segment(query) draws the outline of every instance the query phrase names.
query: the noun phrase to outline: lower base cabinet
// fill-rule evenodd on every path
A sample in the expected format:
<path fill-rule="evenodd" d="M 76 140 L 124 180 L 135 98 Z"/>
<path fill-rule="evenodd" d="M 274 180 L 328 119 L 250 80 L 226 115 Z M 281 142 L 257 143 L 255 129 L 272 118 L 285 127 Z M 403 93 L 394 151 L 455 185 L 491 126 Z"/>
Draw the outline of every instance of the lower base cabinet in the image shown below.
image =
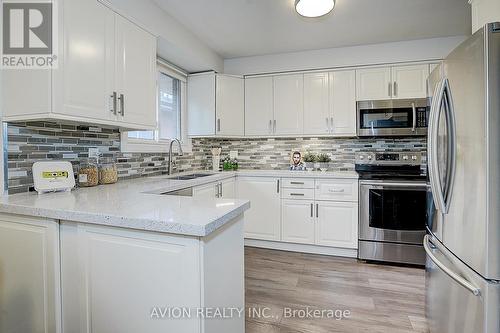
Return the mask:
<path fill-rule="evenodd" d="M 302 200 L 282 200 L 281 206 L 282 210 L 282 241 L 305 244 L 314 244 L 315 240 L 315 220 L 313 211 L 314 209 L 313 202 Z"/>
<path fill-rule="evenodd" d="M 280 192 L 280 187 L 279 178 L 267 177 L 239 177 L 237 184 L 237 193 L 238 198 L 243 199 L 250 200 L 250 209 L 245 212 L 245 238 L 279 241 L 281 237 L 281 230 L 280 226 L 281 214 L 280 203 L 281 205 Z"/>
<path fill-rule="evenodd" d="M 318 245 L 356 249 L 358 240 L 358 204 L 354 202 L 316 202 L 316 221 L 315 226 L 316 230 L 315 237 L 315 244 Z"/>

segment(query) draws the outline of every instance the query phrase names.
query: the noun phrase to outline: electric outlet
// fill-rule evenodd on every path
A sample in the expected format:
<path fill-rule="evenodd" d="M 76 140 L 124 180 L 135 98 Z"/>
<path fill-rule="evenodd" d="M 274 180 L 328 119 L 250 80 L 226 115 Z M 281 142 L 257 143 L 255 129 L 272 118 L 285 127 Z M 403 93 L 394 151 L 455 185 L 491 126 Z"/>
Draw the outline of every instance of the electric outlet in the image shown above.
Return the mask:
<path fill-rule="evenodd" d="M 98 158 L 99 154 L 99 149 L 97 148 L 89 148 L 88 152 L 89 158 Z"/>

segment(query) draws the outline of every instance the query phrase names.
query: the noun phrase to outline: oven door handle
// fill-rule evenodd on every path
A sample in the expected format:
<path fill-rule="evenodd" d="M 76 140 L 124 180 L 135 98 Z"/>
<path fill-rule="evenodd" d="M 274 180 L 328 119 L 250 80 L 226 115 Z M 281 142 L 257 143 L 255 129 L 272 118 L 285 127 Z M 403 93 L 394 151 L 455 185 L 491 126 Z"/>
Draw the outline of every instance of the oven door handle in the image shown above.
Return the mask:
<path fill-rule="evenodd" d="M 421 188 L 425 188 L 429 185 L 425 184 L 427 183 L 400 182 L 383 183 L 369 182 L 361 181 L 360 184 L 361 186 L 366 185 L 370 187 L 371 188 L 379 189 L 383 189 L 393 187 L 402 187 Z"/>

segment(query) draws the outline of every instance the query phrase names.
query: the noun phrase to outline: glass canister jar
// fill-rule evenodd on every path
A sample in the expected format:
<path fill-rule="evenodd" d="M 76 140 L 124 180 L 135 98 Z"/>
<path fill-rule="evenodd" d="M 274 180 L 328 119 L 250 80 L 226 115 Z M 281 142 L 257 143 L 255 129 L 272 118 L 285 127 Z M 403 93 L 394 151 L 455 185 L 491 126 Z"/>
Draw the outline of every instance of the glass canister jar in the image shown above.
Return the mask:
<path fill-rule="evenodd" d="M 89 187 L 98 185 L 99 181 L 99 176 L 98 167 L 96 159 L 89 158 L 87 159 L 81 159 L 78 174 L 78 182 L 80 187 Z"/>
<path fill-rule="evenodd" d="M 118 173 L 116 163 L 114 159 L 112 158 L 102 158 L 100 163 L 99 166 L 99 184 L 112 184 L 117 182 L 118 178 Z"/>

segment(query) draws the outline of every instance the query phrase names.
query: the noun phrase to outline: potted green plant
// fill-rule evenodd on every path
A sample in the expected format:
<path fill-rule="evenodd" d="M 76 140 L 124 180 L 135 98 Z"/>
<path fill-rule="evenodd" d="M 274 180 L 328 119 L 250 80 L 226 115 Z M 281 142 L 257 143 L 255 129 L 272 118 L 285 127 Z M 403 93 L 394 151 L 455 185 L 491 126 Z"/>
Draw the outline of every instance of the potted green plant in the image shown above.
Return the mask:
<path fill-rule="evenodd" d="M 314 163 L 316 163 L 317 159 L 317 155 L 313 153 L 305 153 L 303 157 L 304 167 L 305 165 L 306 170 L 313 170 L 314 168 Z"/>
<path fill-rule="evenodd" d="M 317 158 L 319 165 L 319 169 L 322 171 L 326 171 L 328 170 L 329 162 L 331 162 L 331 159 L 329 155 L 325 153 L 320 153 Z"/>

